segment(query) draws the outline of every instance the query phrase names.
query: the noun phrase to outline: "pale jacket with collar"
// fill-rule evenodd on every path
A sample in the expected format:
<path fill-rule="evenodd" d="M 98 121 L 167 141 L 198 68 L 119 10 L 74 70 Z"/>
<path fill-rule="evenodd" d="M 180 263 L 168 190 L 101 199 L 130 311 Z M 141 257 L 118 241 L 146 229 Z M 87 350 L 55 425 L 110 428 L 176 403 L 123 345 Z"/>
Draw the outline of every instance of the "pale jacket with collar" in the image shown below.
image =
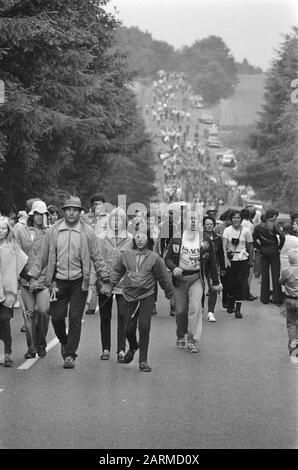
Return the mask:
<path fill-rule="evenodd" d="M 81 242 L 80 251 L 82 262 L 83 279 L 82 290 L 88 290 L 90 282 L 90 276 L 92 264 L 93 263 L 96 274 L 101 282 L 109 282 L 109 274 L 104 261 L 101 255 L 100 245 L 98 237 L 96 236 L 92 227 L 80 220 L 81 228 Z M 45 266 L 45 281 L 46 285 L 50 286 L 54 278 L 56 263 L 56 255 L 57 241 L 60 225 L 66 220 L 63 218 L 50 227 L 46 234 L 40 256 L 36 261 L 28 274 L 36 279 Z"/>

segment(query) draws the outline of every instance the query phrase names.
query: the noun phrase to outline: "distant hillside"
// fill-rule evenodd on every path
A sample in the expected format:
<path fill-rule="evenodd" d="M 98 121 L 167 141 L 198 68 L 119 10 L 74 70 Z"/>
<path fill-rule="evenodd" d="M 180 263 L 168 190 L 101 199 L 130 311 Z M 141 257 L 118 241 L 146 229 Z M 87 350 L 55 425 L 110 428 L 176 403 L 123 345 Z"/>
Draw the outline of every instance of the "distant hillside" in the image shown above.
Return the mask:
<path fill-rule="evenodd" d="M 248 63 L 247 59 L 245 57 L 242 62 L 236 62 L 237 72 L 238 74 L 247 75 L 258 75 L 263 73 L 262 69 L 260 67 L 256 67 Z"/>
<path fill-rule="evenodd" d="M 258 110 L 260 112 L 263 99 L 265 80 L 265 74 L 260 74 L 258 75 L 238 75 L 239 81 L 238 85 L 236 86 L 234 95 L 227 99 L 222 99 L 219 104 L 216 105 L 210 109 L 214 117 L 221 127 L 226 126 L 246 126 L 254 123 L 258 118 Z"/>

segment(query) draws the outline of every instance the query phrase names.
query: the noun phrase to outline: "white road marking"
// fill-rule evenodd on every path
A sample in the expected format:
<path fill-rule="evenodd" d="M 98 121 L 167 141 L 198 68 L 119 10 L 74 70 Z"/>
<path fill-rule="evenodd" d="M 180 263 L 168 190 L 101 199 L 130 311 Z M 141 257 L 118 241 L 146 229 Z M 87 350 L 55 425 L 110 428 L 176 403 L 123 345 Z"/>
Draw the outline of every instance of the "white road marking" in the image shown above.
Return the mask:
<path fill-rule="evenodd" d="M 28 359 L 17 368 L 21 370 L 26 370 L 30 368 L 39 358 L 38 356 L 34 357 L 36 358 Z M 49 342 L 45 350 L 48 352 L 55 346 L 59 343 L 59 342 L 56 336 L 55 338 Z"/>

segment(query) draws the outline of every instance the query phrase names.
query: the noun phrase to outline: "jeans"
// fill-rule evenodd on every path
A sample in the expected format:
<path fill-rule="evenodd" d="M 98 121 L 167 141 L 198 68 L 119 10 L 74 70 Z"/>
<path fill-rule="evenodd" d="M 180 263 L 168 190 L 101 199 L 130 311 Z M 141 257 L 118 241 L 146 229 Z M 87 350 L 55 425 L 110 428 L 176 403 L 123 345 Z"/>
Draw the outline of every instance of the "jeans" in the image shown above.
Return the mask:
<path fill-rule="evenodd" d="M 0 304 L 0 339 L 3 340 L 4 344 L 4 353 L 7 354 L 11 354 L 12 350 L 12 342 L 11 331 L 10 320 L 12 317 L 13 313 L 13 309 L 10 308 Z"/>
<path fill-rule="evenodd" d="M 152 296 L 147 297 L 139 302 L 126 302 L 125 300 L 127 312 L 126 337 L 129 343 L 129 350 L 135 350 L 139 348 L 139 362 L 146 362 L 147 360 L 149 343 L 151 322 L 152 315 L 152 311 L 154 304 L 154 295 L 150 295 Z M 138 324 L 139 338 L 139 345 L 137 341 L 136 332 L 137 326 Z"/>
<path fill-rule="evenodd" d="M 288 347 L 291 352 L 294 348 L 295 350 L 295 345 L 293 346 L 291 345 L 292 341 L 296 340 L 297 337 L 298 339 L 298 299 L 286 299 L 286 313 L 287 311 L 286 321 L 288 336 L 289 341 L 288 342 Z"/>
<path fill-rule="evenodd" d="M 270 246 L 266 247 L 262 247 L 261 250 L 262 255 L 261 264 L 261 294 L 260 298 L 261 302 L 266 304 L 269 302 L 270 294 L 270 288 L 269 267 L 271 267 L 272 284 L 272 288 L 273 292 L 272 297 L 273 302 L 278 303 L 282 303 L 282 291 L 281 286 L 279 282 L 280 270 L 280 256 L 278 248 L 275 246 Z"/>
<path fill-rule="evenodd" d="M 197 273 L 188 275 L 177 279 L 174 289 L 176 316 L 176 324 L 177 328 L 176 330 L 177 338 L 184 338 L 185 334 L 187 335 L 188 342 L 197 342 L 200 340 L 202 331 L 202 304 L 203 289 L 200 277 L 200 273 Z"/>
<path fill-rule="evenodd" d="M 214 291 L 210 283 L 210 278 L 207 278 L 208 286 L 208 312 L 214 313 L 215 308 L 217 300 L 217 292 Z"/>
<path fill-rule="evenodd" d="M 50 313 L 55 333 L 61 344 L 65 346 L 65 355 L 75 358 L 80 339 L 82 319 L 88 292 L 82 290 L 82 278 L 75 280 L 55 280 L 58 288 L 57 297 L 57 301 L 50 303 Z M 68 319 L 69 327 L 67 335 L 66 332 L 66 321 L 68 306 L 69 304 Z"/>
<path fill-rule="evenodd" d="M 28 351 L 35 353 L 40 350 L 44 350 L 47 345 L 46 338 L 48 330 L 49 320 L 49 302 L 50 294 L 47 288 L 40 290 L 30 292 L 28 287 L 24 286 L 21 286 L 21 295 L 25 310 L 23 313 L 26 332 L 26 338 Z"/>
<path fill-rule="evenodd" d="M 99 294 L 98 297 L 99 301 L 100 319 L 100 328 L 102 348 L 103 351 L 106 350 L 110 351 L 111 347 L 111 321 L 112 313 L 113 295 L 107 300 L 106 296 Z M 117 310 L 117 354 L 121 351 L 125 351 L 125 344 L 126 340 L 125 335 L 125 328 L 127 320 L 127 310 L 125 300 L 121 294 L 116 294 Z"/>

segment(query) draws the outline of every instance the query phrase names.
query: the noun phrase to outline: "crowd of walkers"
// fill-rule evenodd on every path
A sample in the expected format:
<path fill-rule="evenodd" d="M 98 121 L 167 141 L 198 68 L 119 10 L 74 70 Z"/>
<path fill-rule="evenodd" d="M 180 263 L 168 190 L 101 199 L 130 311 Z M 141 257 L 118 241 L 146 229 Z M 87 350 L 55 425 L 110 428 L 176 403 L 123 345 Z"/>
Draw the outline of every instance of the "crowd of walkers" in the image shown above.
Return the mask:
<path fill-rule="evenodd" d="M 286 306 L 290 353 L 294 350 L 293 342 L 298 338 L 298 213 L 292 213 L 291 222 L 280 227 L 277 222 L 278 211 L 269 208 L 259 219 L 254 208 L 228 209 L 217 218 L 217 207 L 208 207 L 203 218 L 196 204 L 181 206 L 180 211 L 170 210 L 161 215 L 156 212 L 138 210 L 129 222 L 125 210 L 107 203 L 101 193 L 92 195 L 90 211 L 85 214 L 79 196 L 70 196 L 60 208 L 36 199 L 28 200 L 25 209 L 19 212 L 16 221 L 4 215 L 0 215 L 0 338 L 4 343 L 4 367 L 13 366 L 12 352 L 11 321 L 19 292 L 27 346 L 24 355 L 26 359 L 43 358 L 47 355 L 47 336 L 50 318 L 61 348 L 64 369 L 74 369 L 80 340 L 83 313 L 94 314 L 98 303 L 102 351 L 101 360 L 109 360 L 111 352 L 111 325 L 113 298 L 117 307 L 117 362 L 129 364 L 139 349 L 139 370 L 146 372 L 152 371 L 148 359 L 151 318 L 158 313 L 156 308 L 158 284 L 169 301 L 170 315 L 176 318 L 176 347 L 195 354 L 200 348 L 203 313 L 207 304 L 207 317 L 210 322 L 216 322 L 215 309 L 218 297 L 221 292 L 222 308 L 240 320 L 244 314 L 241 310 L 242 302 L 256 300 L 250 290 L 252 275 L 261 276 L 260 301 L 264 304 L 272 303 Z"/>
<path fill-rule="evenodd" d="M 146 112 L 150 121 L 150 127 L 155 129 L 160 140 L 158 155 L 163 170 L 164 182 L 164 199 L 168 202 L 185 199 L 190 201 L 192 188 L 199 182 L 200 188 L 209 187 L 211 173 L 213 181 L 219 181 L 221 177 L 221 172 L 218 165 L 211 167 L 211 158 L 206 139 L 200 139 L 199 131 L 200 123 L 192 109 L 194 101 L 191 88 L 182 72 L 165 73 L 162 69 L 159 73 L 159 79 L 153 83 L 152 100 L 151 104 L 146 106 Z"/>

